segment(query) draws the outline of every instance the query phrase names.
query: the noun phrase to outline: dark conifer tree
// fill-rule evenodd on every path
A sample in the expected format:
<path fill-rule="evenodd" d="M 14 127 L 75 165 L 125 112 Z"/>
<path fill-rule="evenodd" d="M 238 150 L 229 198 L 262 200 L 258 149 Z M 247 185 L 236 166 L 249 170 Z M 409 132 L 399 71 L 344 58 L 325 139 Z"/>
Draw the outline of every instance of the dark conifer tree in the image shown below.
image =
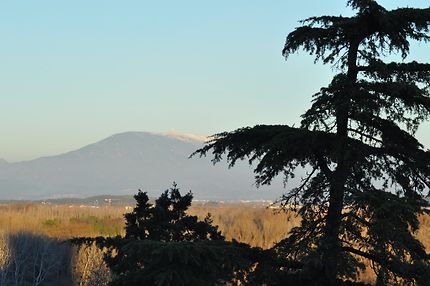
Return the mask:
<path fill-rule="evenodd" d="M 155 200 L 154 204 L 149 203 L 149 198 L 145 192 L 140 191 L 134 197 L 136 201 L 136 206 L 132 212 L 125 215 L 126 223 L 125 229 L 126 233 L 125 238 L 155 240 L 164 242 L 175 241 L 185 241 L 204 240 L 208 239 L 213 240 L 222 240 L 224 239 L 217 227 L 212 225 L 212 220 L 209 214 L 203 221 L 199 221 L 197 216 L 193 216 L 186 213 L 191 204 L 193 196 L 191 192 L 182 195 L 174 182 L 172 189 L 164 191 L 161 196 Z"/>
<path fill-rule="evenodd" d="M 199 220 L 197 216 L 187 214 L 193 198 L 191 191 L 182 196 L 175 183 L 173 187 L 166 191 L 153 203 L 149 203 L 149 198 L 145 192 L 140 191 L 135 195 L 136 205 L 132 212 L 125 215 L 126 222 L 125 237 L 119 236 L 115 237 L 77 238 L 70 240 L 75 244 L 91 244 L 95 242 L 105 253 L 105 261 L 113 272 L 113 279 L 109 285 L 116 286 L 150 285 L 161 286 L 177 286 L 194 285 L 198 286 L 221 285 L 228 283 L 232 285 L 242 285 L 249 280 L 249 274 L 254 269 L 255 263 L 264 252 L 259 248 L 253 248 L 246 244 L 235 241 L 225 241 L 217 226 L 212 225 L 212 217 L 208 214 L 204 220 Z"/>
<path fill-rule="evenodd" d="M 217 226 L 213 226 L 210 214 L 201 222 L 198 217 L 187 214 L 193 198 L 191 191 L 182 196 L 175 182 L 172 188 L 166 191 L 153 203 L 149 203 L 149 198 L 145 192 L 140 191 L 134 197 L 136 201 L 136 206 L 131 213 L 125 214 L 126 224 L 125 229 L 126 233 L 124 238 L 118 237 L 112 239 L 99 238 L 99 244 L 110 249 L 105 259 L 115 275 L 112 285 L 198 285 L 211 285 L 216 283 L 218 279 L 232 279 L 234 271 L 230 268 L 223 265 L 223 261 L 228 257 L 237 258 L 237 254 L 230 254 L 225 251 L 236 249 L 235 247 L 226 243 Z"/>
<path fill-rule="evenodd" d="M 215 135 L 207 145 L 195 153 L 202 155 L 212 152 L 217 163 L 225 153 L 231 165 L 242 159 L 248 159 L 250 163 L 256 162 L 256 184 L 270 184 L 271 180 L 280 173 L 285 175 L 286 181 L 291 178 L 298 166 L 310 170 L 300 186 L 290 190 L 282 198 L 283 205 L 296 204 L 303 219 L 301 225 L 293 230 L 288 238 L 276 246 L 277 254 L 304 262 L 303 271 L 315 276 L 316 285 L 338 285 L 340 280 L 352 279 L 362 265 L 360 259 L 370 259 L 378 276 L 378 285 L 407 284 L 427 285 L 430 280 L 429 257 L 423 246 L 412 234 L 418 227 L 418 215 L 424 212 L 427 203 L 423 198 L 428 194 L 430 183 L 430 153 L 414 136 L 420 123 L 428 119 L 430 114 L 430 64 L 407 61 L 411 40 L 429 42 L 430 9 L 399 8 L 389 11 L 373 0 L 349 0 L 348 5 L 358 12 L 353 17 L 333 16 L 312 17 L 301 22 L 303 26 L 297 28 L 288 35 L 282 53 L 286 57 L 302 48 L 315 57 L 316 61 L 334 65 L 339 71 L 328 87 L 322 88 L 314 97 L 312 105 L 302 116 L 301 126 L 297 128 L 284 125 L 271 126 L 261 125 Z M 401 62 L 384 62 L 384 56 L 398 54 L 403 58 Z"/>

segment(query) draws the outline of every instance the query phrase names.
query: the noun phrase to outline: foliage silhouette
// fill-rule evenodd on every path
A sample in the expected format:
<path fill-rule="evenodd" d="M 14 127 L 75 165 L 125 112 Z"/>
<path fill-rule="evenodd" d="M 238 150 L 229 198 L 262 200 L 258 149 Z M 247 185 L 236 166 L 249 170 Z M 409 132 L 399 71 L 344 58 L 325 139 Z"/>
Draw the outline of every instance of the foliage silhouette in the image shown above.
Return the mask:
<path fill-rule="evenodd" d="M 136 200 L 136 206 L 131 213 L 125 214 L 126 224 L 126 233 L 124 237 L 107 238 L 103 237 L 74 239 L 75 243 L 91 243 L 95 241 L 100 247 L 107 249 L 105 260 L 113 272 L 113 279 L 110 285 L 155 285 L 159 286 L 202 285 L 217 285 L 228 281 L 232 282 L 246 279 L 246 274 L 254 264 L 255 258 L 260 252 L 260 248 L 252 248 L 245 244 L 236 242 L 226 242 L 216 226 L 212 226 L 212 220 L 209 213 L 203 221 L 199 221 L 197 216 L 192 216 L 185 213 L 192 203 L 192 192 L 182 195 L 174 182 L 172 189 L 167 190 L 153 203 L 149 203 L 149 198 L 145 192 L 140 191 L 134 196 Z"/>
<path fill-rule="evenodd" d="M 252 260 L 247 257 L 258 250 L 252 249 L 248 245 L 220 240 L 173 241 L 165 242 L 150 240 L 123 239 L 114 241 L 118 251 L 118 255 L 113 257 L 109 256 L 108 262 L 116 276 L 110 285 L 166 285 L 170 286 L 189 285 L 221 285 L 227 282 L 234 283 L 240 280 L 245 281 L 246 274 L 253 265 Z M 103 243 L 112 245 L 108 238 Z"/>
<path fill-rule="evenodd" d="M 156 200 L 154 204 L 149 203 L 149 198 L 145 192 L 140 191 L 134 197 L 136 201 L 136 206 L 132 212 L 125 215 L 126 223 L 126 238 L 145 239 L 155 240 L 164 242 L 171 241 L 191 241 L 199 239 L 223 240 L 224 238 L 218 230 L 216 226 L 212 226 L 212 220 L 209 213 L 203 221 L 199 221 L 197 217 L 185 214 L 187 210 L 191 205 L 193 196 L 191 192 L 182 196 L 179 191 L 175 182 L 172 188 L 166 191 Z"/>
<path fill-rule="evenodd" d="M 318 285 L 339 285 L 340 281 L 356 278 L 357 271 L 364 266 L 359 259 L 370 259 L 378 276 L 377 284 L 426 285 L 430 279 L 429 256 L 420 242 L 412 235 L 418 228 L 417 215 L 423 213 L 428 203 L 422 198 L 429 192 L 430 178 L 430 153 L 414 136 L 420 123 L 428 119 L 430 114 L 430 63 L 404 62 L 410 51 L 410 40 L 429 42 L 430 9 L 399 8 L 389 11 L 373 0 L 349 0 L 346 4 L 357 12 L 353 17 L 333 16 L 312 17 L 300 22 L 304 25 L 297 28 L 288 35 L 282 52 L 285 58 L 301 49 L 315 56 L 315 61 L 331 64 L 339 71 L 330 84 L 315 95 L 311 106 L 302 116 L 301 126 L 297 128 L 284 125 L 260 125 L 214 135 L 213 139 L 195 153 L 202 156 L 212 152 L 214 164 L 225 154 L 232 167 L 238 160 L 248 159 L 250 164 L 257 162 L 255 169 L 257 184 L 269 184 L 276 175 L 283 174 L 287 183 L 299 167 L 309 171 L 299 187 L 293 188 L 282 197 L 282 206 L 296 205 L 303 220 L 300 227 L 293 229 L 289 237 L 275 247 L 277 256 L 290 258 L 303 263 L 302 274 L 315 280 Z M 385 63 L 382 58 L 391 54 L 401 55 L 402 62 Z"/>

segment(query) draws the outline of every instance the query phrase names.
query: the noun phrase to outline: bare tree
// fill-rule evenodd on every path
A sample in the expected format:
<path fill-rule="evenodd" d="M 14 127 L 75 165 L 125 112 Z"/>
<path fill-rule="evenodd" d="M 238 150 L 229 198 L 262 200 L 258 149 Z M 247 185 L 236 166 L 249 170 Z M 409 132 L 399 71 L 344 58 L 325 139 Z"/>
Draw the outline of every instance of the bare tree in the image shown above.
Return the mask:
<path fill-rule="evenodd" d="M 0 233 L 0 285 L 6 285 L 7 273 L 7 269 L 9 269 L 9 267 L 11 260 L 11 256 L 10 249 L 8 245 L 9 244 L 8 237 L 5 233 Z"/>
<path fill-rule="evenodd" d="M 55 239 L 44 237 L 29 233 L 15 233 L 17 234 L 2 235 L 0 242 L 0 286 L 13 286 L 66 285 L 70 285 L 70 245 Z"/>
<path fill-rule="evenodd" d="M 111 280 L 112 275 L 109 269 L 104 261 L 104 250 L 97 247 L 94 242 L 93 244 L 89 245 L 84 244 L 80 246 L 76 250 L 73 256 L 72 261 L 72 269 L 74 285 L 85 286 L 102 286 L 107 285 Z"/>

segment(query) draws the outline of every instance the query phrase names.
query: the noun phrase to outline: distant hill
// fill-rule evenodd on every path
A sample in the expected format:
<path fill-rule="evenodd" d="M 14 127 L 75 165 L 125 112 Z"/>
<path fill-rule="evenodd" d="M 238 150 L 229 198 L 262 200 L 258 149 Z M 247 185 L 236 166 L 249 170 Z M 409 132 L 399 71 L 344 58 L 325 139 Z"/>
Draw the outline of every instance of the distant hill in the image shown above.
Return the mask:
<path fill-rule="evenodd" d="M 0 204 L 26 204 L 31 203 L 63 205 L 63 204 L 72 205 L 97 206 L 109 206 L 114 205 L 129 206 L 133 206 L 137 203 L 132 195 L 98 195 L 96 196 L 84 197 L 80 198 L 76 197 L 70 197 L 50 199 L 38 200 L 0 200 Z M 150 201 L 154 201 L 156 198 L 150 198 Z"/>
<path fill-rule="evenodd" d="M 128 195 L 136 193 L 139 188 L 148 192 L 150 196 L 158 197 L 161 192 L 171 186 L 173 181 L 177 182 L 183 193 L 192 189 L 195 199 L 206 200 L 254 200 L 265 199 L 273 200 L 277 198 L 285 191 L 280 183 L 257 190 L 254 184 L 252 170 L 245 162 L 228 170 L 226 162 L 213 166 L 209 158 L 196 158 L 188 159 L 189 155 L 203 144 L 199 137 L 178 134 L 162 135 L 144 132 L 127 132 L 114 135 L 95 143 L 73 151 L 55 156 L 44 157 L 29 161 L 10 163 L 0 160 L 0 200 L 23 199 L 71 198 L 110 194 L 115 195 Z"/>

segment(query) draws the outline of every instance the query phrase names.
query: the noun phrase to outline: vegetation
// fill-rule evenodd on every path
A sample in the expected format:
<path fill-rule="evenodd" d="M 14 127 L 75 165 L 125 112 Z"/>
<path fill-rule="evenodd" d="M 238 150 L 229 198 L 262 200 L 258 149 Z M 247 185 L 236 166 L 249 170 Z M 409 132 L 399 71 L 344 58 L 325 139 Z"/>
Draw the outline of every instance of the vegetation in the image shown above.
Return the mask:
<path fill-rule="evenodd" d="M 43 285 L 80 285 L 84 286 L 107 285 L 112 279 L 112 273 L 104 259 L 107 249 L 100 248 L 91 243 L 73 247 L 64 241 L 69 238 L 87 236 L 107 236 L 114 237 L 118 235 L 116 231 L 107 235 L 105 229 L 119 229 L 121 235 L 125 236 L 125 224 L 124 215 L 130 207 L 120 206 L 106 206 L 97 208 L 75 205 L 19 204 L 0 206 L 0 228 L 5 231 L 3 238 L 0 243 L 0 255 L 8 264 L 13 264 L 15 255 L 7 255 L 10 251 L 12 241 L 25 237 L 29 247 L 37 249 L 31 242 L 43 241 L 51 247 L 50 255 L 55 258 L 54 262 L 61 261 L 61 276 L 56 275 L 50 276 L 50 282 L 46 279 Z M 194 203 L 187 212 L 203 221 L 209 211 L 212 215 L 215 225 L 220 225 L 220 229 L 223 235 L 229 240 L 236 238 L 240 241 L 256 246 L 271 247 L 276 241 L 280 241 L 288 230 L 300 221 L 294 214 L 276 213 L 260 204 L 204 203 Z M 203 251 L 200 264 L 210 266 L 205 261 L 211 258 L 215 266 L 222 264 L 220 260 L 232 253 L 231 249 L 237 249 L 242 246 L 238 243 L 233 245 L 227 242 L 220 241 L 211 246 L 201 242 L 195 248 L 193 243 L 186 243 L 182 246 L 177 243 L 166 244 L 160 251 L 167 255 L 172 249 L 187 248 L 191 257 L 195 258 L 196 251 Z M 148 251 L 158 249 L 162 244 L 152 240 L 141 243 L 144 251 Z M 173 263 L 179 263 L 183 257 L 183 252 L 173 252 Z M 157 260 L 154 269 L 159 269 L 165 261 Z M 38 255 L 34 251 L 28 253 L 32 259 L 37 259 Z M 241 261 L 239 256 L 233 260 Z M 220 250 L 215 252 L 208 252 L 215 249 Z M 26 247 L 19 247 L 24 252 Z M 280 225 L 279 220 L 286 222 Z M 217 273 L 223 270 L 218 267 Z M 0 269 L 6 270 L 0 264 Z M 152 247 L 145 247 L 146 243 Z M 19 253 L 17 258 L 22 257 Z M 194 259 L 188 260 L 193 263 Z M 14 245 L 20 243 L 16 241 Z"/>
<path fill-rule="evenodd" d="M 72 271 L 71 276 L 73 285 L 86 286 L 105 286 L 109 284 L 112 279 L 112 274 L 110 270 L 104 260 L 105 255 L 107 250 L 102 248 L 101 250 L 95 243 L 87 245 L 82 245 L 76 249 L 72 252 L 71 269 Z"/>
<path fill-rule="evenodd" d="M 185 213 L 191 205 L 192 197 L 191 191 L 182 197 L 175 183 L 170 190 L 166 190 L 153 204 L 149 203 L 149 199 L 146 193 L 140 191 L 134 196 L 136 200 L 136 206 L 131 213 L 125 213 L 125 235 L 108 238 L 104 237 L 88 238 L 83 237 L 72 239 L 73 243 L 79 245 L 91 245 L 95 243 L 105 251 L 104 257 L 112 272 L 112 280 L 109 285 L 216 285 L 221 281 L 233 281 L 243 276 L 242 272 L 251 268 L 254 261 L 246 258 L 254 251 L 247 245 L 236 242 L 226 242 L 218 227 L 212 225 L 212 220 L 209 214 L 201 221 L 197 217 Z"/>
<path fill-rule="evenodd" d="M 213 224 L 208 214 L 203 221 L 199 221 L 197 217 L 185 213 L 191 204 L 192 198 L 191 191 L 182 197 L 175 183 L 170 190 L 166 190 L 153 204 L 149 203 L 149 199 L 146 193 L 140 191 L 135 195 L 136 205 L 132 212 L 125 215 L 126 223 L 124 238 L 120 236 L 109 239 L 101 237 L 96 240 L 98 244 L 109 248 L 105 259 L 115 275 L 111 285 L 210 285 L 221 279 L 231 279 L 230 275 L 237 267 L 227 267 L 226 260 L 229 256 L 233 248 L 225 248 L 224 238 Z M 228 260 L 237 263 L 238 260 L 234 257 Z M 216 241 L 216 243 L 206 243 L 209 241 Z"/>
<path fill-rule="evenodd" d="M 126 231 L 125 238 L 131 239 L 142 240 L 146 239 L 164 242 L 171 241 L 219 240 L 224 240 L 224 238 L 218 230 L 217 227 L 212 225 L 212 220 L 209 213 L 203 221 L 199 221 L 197 216 L 193 216 L 186 213 L 192 202 L 192 193 L 190 192 L 183 196 L 180 193 L 175 182 L 173 186 L 170 190 L 166 190 L 153 204 L 149 203 L 149 198 L 146 193 L 139 190 L 138 194 L 134 196 L 136 200 L 136 206 L 131 213 L 125 215 L 126 224 L 125 231 Z"/>
<path fill-rule="evenodd" d="M 82 207 L 71 205 L 49 205 L 35 204 L 17 205 L 0 205 L 0 228 L 4 231 L 0 245 L 0 253 L 7 253 L 8 244 L 10 240 L 17 239 L 17 235 L 42 238 L 46 241 L 60 243 L 59 239 L 63 240 L 74 237 L 93 236 L 105 236 L 96 229 L 106 229 L 109 225 L 121 230 L 120 234 L 125 235 L 124 229 L 125 225 L 123 213 L 127 212 L 124 206 L 106 206 L 98 208 Z M 287 213 L 267 208 L 259 204 L 245 204 L 193 203 L 188 212 L 192 215 L 197 215 L 202 221 L 209 211 L 212 215 L 214 225 L 218 225 L 223 236 L 229 241 L 234 238 L 241 242 L 266 249 L 270 248 L 277 242 L 283 239 L 292 228 L 299 225 L 300 219 L 292 212 Z M 64 263 L 65 274 L 61 276 L 61 280 L 65 280 L 74 285 L 90 286 L 95 285 L 106 285 L 111 279 L 111 273 L 103 259 L 103 250 L 91 244 L 65 250 L 53 252 L 57 260 L 61 260 L 65 257 L 71 260 Z M 419 216 L 420 228 L 416 234 L 417 239 L 425 245 L 427 251 L 430 251 L 430 215 Z M 371 264 L 363 260 L 366 265 L 366 269 L 359 272 L 357 280 L 368 283 L 375 283 L 375 277 Z M 105 226 L 99 228 L 92 224 L 96 222 L 92 217 L 97 217 Z M 48 227 L 43 223 L 48 220 L 57 221 L 54 227 Z M 117 236 L 116 231 L 107 236 Z M 57 280 L 53 285 L 60 285 Z"/>
<path fill-rule="evenodd" d="M 124 214 L 130 210 L 124 206 L 105 206 L 97 208 L 75 206 L 77 205 L 51 205 L 31 204 L 21 205 L 16 204 L 12 205 L 0 205 L 0 229 L 11 234 L 22 232 L 37 234 L 53 238 L 68 239 L 75 237 L 95 237 L 99 236 L 112 237 L 125 235 L 125 223 Z M 300 220 L 294 213 L 276 213 L 271 209 L 259 204 L 227 203 L 223 204 L 215 203 L 193 203 L 186 213 L 199 217 L 197 218 L 203 221 L 209 212 L 213 221 L 213 225 L 217 225 L 223 236 L 228 240 L 234 239 L 247 244 L 264 248 L 269 248 L 284 238 L 287 232 L 293 227 L 298 225 Z M 46 223 L 51 221 L 55 224 Z"/>
<path fill-rule="evenodd" d="M 70 270 L 67 266 L 70 260 L 70 245 L 61 243 L 56 239 L 49 238 L 34 234 L 22 233 L 11 234 L 7 235 L 3 233 L 0 236 L 0 285 L 28 286 L 47 285 L 70 285 L 71 281 L 66 278 L 71 276 L 69 274 Z M 62 283 L 57 283 L 62 280 Z M 61 277 L 67 279 L 60 279 Z"/>
<path fill-rule="evenodd" d="M 7 233 L 14 233 L 25 232 L 43 235 L 54 238 L 66 239 L 74 237 L 85 236 L 115 236 L 124 233 L 124 220 L 123 215 L 126 210 L 123 206 L 93 208 L 87 206 L 83 207 L 78 205 L 46 205 L 25 203 L 27 204 L 14 204 L 0 205 L 0 228 Z"/>
<path fill-rule="evenodd" d="M 211 151 L 217 163 L 226 152 L 231 165 L 242 159 L 248 159 L 251 164 L 258 160 L 255 170 L 257 184 L 270 184 L 271 180 L 280 173 L 284 173 L 286 183 L 295 173 L 296 169 L 301 167 L 309 171 L 300 186 L 289 191 L 283 198 L 283 204 L 300 206 L 301 224 L 290 232 L 289 237 L 275 246 L 273 259 L 291 259 L 301 264 L 299 269 L 276 264 L 270 269 L 284 280 L 293 275 L 298 283 L 317 285 L 339 285 L 342 281 L 355 280 L 359 270 L 364 267 L 362 259 L 370 260 L 377 275 L 377 285 L 427 285 L 430 280 L 430 258 L 421 242 L 412 235 L 419 227 L 418 216 L 426 212 L 427 201 L 422 198 L 429 192 L 430 155 L 414 136 L 419 124 L 430 117 L 430 64 L 404 61 L 409 54 L 409 40 L 429 42 L 430 9 L 401 8 L 389 11 L 373 0 L 349 0 L 348 5 L 358 12 L 353 17 L 331 16 L 312 17 L 303 21 L 303 25 L 288 35 L 283 52 L 286 57 L 302 48 L 326 64 L 332 64 L 339 71 L 330 84 L 315 95 L 312 106 L 302 115 L 301 127 L 259 125 L 217 135 L 203 148 L 196 152 L 203 156 Z M 382 59 L 389 54 L 400 54 L 403 61 L 387 63 Z"/>

